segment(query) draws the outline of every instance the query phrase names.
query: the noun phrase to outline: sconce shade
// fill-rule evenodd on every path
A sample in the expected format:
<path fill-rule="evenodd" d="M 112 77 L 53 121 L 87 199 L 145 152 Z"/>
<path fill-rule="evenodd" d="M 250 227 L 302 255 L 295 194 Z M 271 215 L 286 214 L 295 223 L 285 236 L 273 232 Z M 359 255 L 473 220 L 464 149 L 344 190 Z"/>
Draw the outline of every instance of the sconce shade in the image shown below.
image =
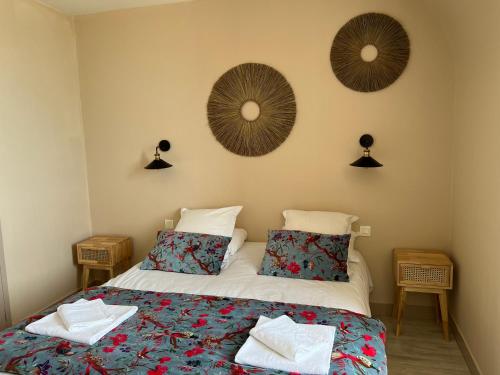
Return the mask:
<path fill-rule="evenodd" d="M 164 152 L 168 151 L 170 148 L 170 142 L 166 140 L 161 140 L 156 148 L 154 156 L 155 156 L 155 159 L 144 168 L 147 169 L 163 169 L 172 167 L 173 166 L 169 163 L 160 158 L 159 150 L 160 150 Z"/>
<path fill-rule="evenodd" d="M 367 168 L 369 168 L 382 167 L 383 165 L 370 156 L 362 156 L 362 157 L 358 159 L 349 165 L 356 167 Z"/>
<path fill-rule="evenodd" d="M 359 142 L 362 147 L 364 147 L 363 156 L 358 159 L 349 165 L 356 167 L 367 168 L 371 168 L 382 167 L 383 165 L 376 160 L 370 156 L 370 152 L 369 148 L 373 145 L 374 141 L 373 137 L 368 134 L 363 134 L 360 139 Z"/>
<path fill-rule="evenodd" d="M 172 165 L 165 161 L 161 159 L 155 159 L 144 168 L 147 169 L 163 169 L 172 167 Z"/>

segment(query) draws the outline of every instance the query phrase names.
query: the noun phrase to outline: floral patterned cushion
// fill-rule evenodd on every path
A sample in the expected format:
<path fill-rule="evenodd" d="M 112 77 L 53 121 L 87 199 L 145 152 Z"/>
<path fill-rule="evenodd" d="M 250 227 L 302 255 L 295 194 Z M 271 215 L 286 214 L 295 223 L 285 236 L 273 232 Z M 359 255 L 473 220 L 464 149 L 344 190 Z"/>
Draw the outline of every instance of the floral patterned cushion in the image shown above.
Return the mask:
<path fill-rule="evenodd" d="M 147 256 L 140 266 L 141 270 L 158 270 L 172 272 L 195 274 L 216 275 L 220 273 L 222 262 L 231 238 L 227 237 L 214 235 L 195 233 L 168 231 L 164 231 L 159 234 L 156 245 Z"/>
<path fill-rule="evenodd" d="M 337 235 L 330 235 L 290 230 L 270 230 L 264 258 L 259 274 L 263 275 L 314 280 L 349 281 L 347 269 L 348 248 L 351 234 Z"/>

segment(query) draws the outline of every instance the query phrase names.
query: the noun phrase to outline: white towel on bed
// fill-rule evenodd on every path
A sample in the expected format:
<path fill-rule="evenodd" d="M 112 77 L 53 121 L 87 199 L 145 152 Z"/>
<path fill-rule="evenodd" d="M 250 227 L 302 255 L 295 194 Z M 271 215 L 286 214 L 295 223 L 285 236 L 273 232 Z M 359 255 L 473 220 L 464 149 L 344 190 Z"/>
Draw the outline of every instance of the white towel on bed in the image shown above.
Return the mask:
<path fill-rule="evenodd" d="M 251 335 L 248 338 L 236 355 L 235 362 L 242 364 L 291 372 L 295 372 L 313 374 L 328 374 L 331 362 L 331 355 L 333 347 L 336 327 L 330 326 L 320 326 L 321 333 L 318 336 L 318 342 L 313 350 L 301 354 L 297 360 L 291 360 L 275 351 Z M 311 330 L 307 335 L 311 336 L 310 340 L 314 334 L 314 330 L 317 330 L 318 325 L 300 324 L 295 323 L 298 330 Z M 255 328 L 260 328 L 260 326 L 272 320 L 266 317 L 261 316 L 258 321 Z M 272 345 L 282 352 L 285 345 L 277 344 L 273 343 Z M 295 339 L 287 337 L 286 341 L 290 343 Z M 295 331 L 290 334 L 294 335 Z M 283 324 L 282 320 L 279 324 Z M 299 354 L 302 351 L 298 350 Z"/>
<path fill-rule="evenodd" d="M 85 344 L 92 345 L 98 341 L 104 336 L 138 311 L 137 306 L 105 305 L 107 313 L 115 318 L 111 323 L 105 323 L 97 325 L 84 329 L 73 332 L 68 331 L 57 312 L 51 314 L 26 326 L 25 330 L 31 333 L 36 334 L 57 337 Z"/>
<path fill-rule="evenodd" d="M 111 323 L 114 319 L 113 315 L 108 314 L 106 306 L 103 301 L 99 299 L 88 301 L 84 299 L 80 299 L 74 303 L 60 305 L 57 309 L 58 314 L 68 331 L 74 332 L 91 327 L 107 323 L 107 324 Z"/>
<path fill-rule="evenodd" d="M 334 336 L 335 327 L 330 327 L 323 325 L 311 325 L 297 324 L 285 314 L 277 318 L 272 319 L 255 327 L 250 331 L 250 335 L 258 340 L 279 354 L 293 361 L 300 361 L 312 351 L 320 349 L 319 347 L 330 340 L 332 336 L 332 328 Z"/>

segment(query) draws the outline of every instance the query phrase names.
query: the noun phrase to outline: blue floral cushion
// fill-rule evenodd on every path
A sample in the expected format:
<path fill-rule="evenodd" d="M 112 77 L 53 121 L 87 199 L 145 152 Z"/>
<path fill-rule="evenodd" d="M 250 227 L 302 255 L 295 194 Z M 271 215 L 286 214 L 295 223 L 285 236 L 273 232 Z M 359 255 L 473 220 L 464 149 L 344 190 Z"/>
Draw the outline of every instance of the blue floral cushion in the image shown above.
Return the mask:
<path fill-rule="evenodd" d="M 290 230 L 269 230 L 268 239 L 265 254 L 259 274 L 263 275 L 314 280 L 349 281 L 347 270 L 348 248 L 351 234 L 339 235 L 330 235 Z"/>
<path fill-rule="evenodd" d="M 164 231 L 159 234 L 156 245 L 147 256 L 140 266 L 141 270 L 158 270 L 170 272 L 186 273 L 193 274 L 216 275 L 220 273 L 222 262 L 231 238 L 229 237 L 205 234 L 169 231 Z"/>

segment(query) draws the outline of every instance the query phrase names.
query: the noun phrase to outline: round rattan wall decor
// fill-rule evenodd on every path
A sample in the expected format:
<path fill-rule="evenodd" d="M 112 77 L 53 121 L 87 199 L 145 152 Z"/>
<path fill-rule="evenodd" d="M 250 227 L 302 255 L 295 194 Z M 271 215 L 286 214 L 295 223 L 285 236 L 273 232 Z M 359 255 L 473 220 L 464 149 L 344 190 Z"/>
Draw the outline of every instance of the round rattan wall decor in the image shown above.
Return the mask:
<path fill-rule="evenodd" d="M 232 68 L 222 75 L 214 85 L 207 104 L 207 110 L 209 125 L 216 139 L 229 151 L 244 156 L 259 156 L 269 153 L 281 145 L 291 132 L 296 118 L 296 105 L 295 98 L 292 88 L 283 75 L 273 68 L 264 64 L 252 63 L 245 63 Z"/>
<path fill-rule="evenodd" d="M 334 39 L 331 50 L 330 57 L 332 68 L 338 79 L 347 87 L 360 92 L 371 92 L 380 90 L 392 84 L 403 72 L 408 62 L 410 51 L 410 43 L 406 32 L 398 21 L 384 14 L 374 13 L 367 13 L 358 16 L 347 22 L 338 32 Z"/>

